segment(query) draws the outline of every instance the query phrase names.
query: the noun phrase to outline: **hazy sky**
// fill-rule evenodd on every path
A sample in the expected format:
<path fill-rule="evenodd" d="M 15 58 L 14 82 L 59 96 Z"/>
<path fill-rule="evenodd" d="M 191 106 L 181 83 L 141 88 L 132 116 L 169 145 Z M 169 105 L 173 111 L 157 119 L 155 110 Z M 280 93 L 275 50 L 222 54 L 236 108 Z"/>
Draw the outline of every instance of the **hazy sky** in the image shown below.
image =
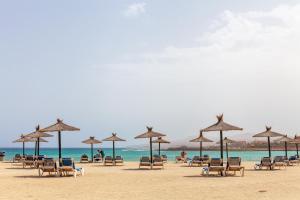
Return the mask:
<path fill-rule="evenodd" d="M 236 0 L 184 1 L 180 0 L 118 1 L 77 1 L 73 0 L 65 1 L 21 1 L 0 1 L 0 86 L 1 94 L 0 114 L 1 130 L 0 147 L 19 146 L 10 142 L 21 134 L 31 132 L 37 124 L 44 126 L 51 124 L 59 117 L 67 123 L 82 128 L 79 133 L 63 133 L 63 147 L 85 146 L 80 142 L 91 135 L 102 139 L 115 132 L 128 141 L 121 146 L 149 143 L 144 140 L 133 140 L 134 136 L 145 131 L 145 125 L 154 126 L 155 130 L 166 133 L 171 141 L 183 141 L 197 135 L 199 130 L 215 122 L 215 114 L 224 113 L 224 120 L 244 128 L 243 133 L 228 133 L 235 138 L 249 138 L 251 134 L 264 130 L 264 125 L 271 125 L 274 130 L 292 135 L 300 131 L 300 92 L 299 88 L 300 84 L 300 2 L 284 0 L 262 0 L 242 1 Z M 57 135 L 54 136 L 46 146 L 57 146 Z M 207 137 L 217 139 L 219 133 L 209 133 Z"/>

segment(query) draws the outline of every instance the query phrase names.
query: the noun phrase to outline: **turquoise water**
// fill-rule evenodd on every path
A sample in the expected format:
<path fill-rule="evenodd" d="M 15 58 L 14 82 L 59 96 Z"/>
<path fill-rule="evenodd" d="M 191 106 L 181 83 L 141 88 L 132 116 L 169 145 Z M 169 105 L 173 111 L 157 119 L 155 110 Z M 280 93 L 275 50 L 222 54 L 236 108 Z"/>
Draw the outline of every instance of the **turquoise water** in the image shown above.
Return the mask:
<path fill-rule="evenodd" d="M 261 157 L 268 156 L 268 151 L 233 151 L 229 152 L 229 156 L 238 156 L 242 158 L 242 160 L 249 161 L 260 161 Z M 142 150 L 130 150 L 123 148 L 117 148 L 116 151 L 116 155 L 120 155 L 127 161 L 138 161 L 141 156 L 148 156 L 150 151 Z M 90 148 L 62 148 L 62 157 L 73 157 L 76 161 L 80 160 L 80 156 L 85 153 L 90 157 Z M 22 154 L 22 148 L 0 148 L 0 151 L 4 151 L 6 156 L 5 155 L 5 160 L 11 160 L 16 153 Z M 45 155 L 48 157 L 58 158 L 58 150 L 55 148 L 40 148 L 40 155 Z M 166 154 L 169 160 L 175 160 L 175 156 L 180 155 L 180 151 L 161 151 L 161 154 Z M 219 151 L 204 151 L 203 154 L 207 154 L 211 157 L 220 157 Z M 199 155 L 199 152 L 195 151 L 187 151 L 188 157 L 191 158 L 195 155 Z M 28 148 L 24 151 L 27 155 L 34 154 L 34 148 Z M 112 155 L 112 149 L 108 148 L 103 148 L 105 155 Z M 284 155 L 284 151 L 272 151 L 272 156 L 280 155 Z M 294 151 L 289 151 L 288 154 L 289 156 L 297 154 Z M 152 153 L 157 154 L 157 150 Z M 226 155 L 225 150 L 224 152 L 224 158 Z M 97 153 L 95 148 L 94 154 Z"/>

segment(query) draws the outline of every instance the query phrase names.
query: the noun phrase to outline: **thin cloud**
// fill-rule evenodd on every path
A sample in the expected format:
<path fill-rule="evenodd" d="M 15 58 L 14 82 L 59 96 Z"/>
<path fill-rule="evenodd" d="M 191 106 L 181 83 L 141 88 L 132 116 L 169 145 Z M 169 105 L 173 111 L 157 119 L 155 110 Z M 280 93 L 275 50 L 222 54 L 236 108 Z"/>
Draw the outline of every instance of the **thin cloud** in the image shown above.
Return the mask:
<path fill-rule="evenodd" d="M 146 3 L 142 2 L 143 3 L 136 3 L 129 5 L 125 11 L 124 12 L 124 16 L 129 17 L 136 17 L 140 15 L 145 13 L 146 11 Z"/>

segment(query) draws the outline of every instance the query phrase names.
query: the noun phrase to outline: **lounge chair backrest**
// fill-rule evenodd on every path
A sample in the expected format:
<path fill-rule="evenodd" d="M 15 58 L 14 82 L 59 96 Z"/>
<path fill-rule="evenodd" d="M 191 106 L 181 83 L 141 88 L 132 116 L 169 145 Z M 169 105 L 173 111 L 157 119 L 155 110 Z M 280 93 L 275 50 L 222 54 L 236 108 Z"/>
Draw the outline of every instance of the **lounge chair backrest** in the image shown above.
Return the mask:
<path fill-rule="evenodd" d="M 61 166 L 67 166 L 75 168 L 75 166 L 74 162 L 72 158 L 62 158 L 61 161 Z"/>
<path fill-rule="evenodd" d="M 273 162 L 284 162 L 284 157 L 282 156 L 275 156 Z"/>
<path fill-rule="evenodd" d="M 292 160 L 296 160 L 297 159 L 296 156 L 290 156 L 289 160 L 292 161 Z"/>
<path fill-rule="evenodd" d="M 37 158 L 37 160 L 43 160 L 45 156 L 43 155 L 39 155 Z"/>
<path fill-rule="evenodd" d="M 25 160 L 30 161 L 34 161 L 34 157 L 35 156 L 29 155 L 25 157 Z"/>
<path fill-rule="evenodd" d="M 21 158 L 21 155 L 19 154 L 15 154 L 15 158 Z"/>
<path fill-rule="evenodd" d="M 118 160 L 122 160 L 124 159 L 120 156 L 116 156 L 115 159 Z"/>
<path fill-rule="evenodd" d="M 208 155 L 204 155 L 202 158 L 203 161 L 208 161 L 209 160 L 209 156 Z"/>
<path fill-rule="evenodd" d="M 140 162 L 150 162 L 150 158 L 148 157 L 141 157 Z"/>
<path fill-rule="evenodd" d="M 239 157 L 229 157 L 227 163 L 228 161 L 228 165 L 231 166 L 240 166 L 241 162 L 241 158 Z"/>
<path fill-rule="evenodd" d="M 87 158 L 89 157 L 85 154 L 84 154 L 80 157 L 83 158 Z"/>
<path fill-rule="evenodd" d="M 271 163 L 271 159 L 268 157 L 263 157 L 261 161 L 261 164 L 265 165 L 264 164 L 270 165 L 269 164 Z"/>
<path fill-rule="evenodd" d="M 113 160 L 111 156 L 107 156 L 106 155 L 105 160 Z"/>
<path fill-rule="evenodd" d="M 51 167 L 55 167 L 56 169 L 56 163 L 53 158 L 45 158 L 43 159 L 44 163 L 43 161 L 43 166 Z"/>
<path fill-rule="evenodd" d="M 223 163 L 222 159 L 218 158 L 211 158 L 210 162 L 210 166 L 222 166 L 223 164 Z"/>
<path fill-rule="evenodd" d="M 196 161 L 194 160 L 199 161 L 200 160 L 200 156 L 194 156 L 192 160 L 193 160 Z"/>
<path fill-rule="evenodd" d="M 153 160 L 153 162 L 162 162 L 162 158 L 160 157 L 154 157 Z"/>
<path fill-rule="evenodd" d="M 163 158 L 167 158 L 167 156 L 166 155 L 162 155 Z"/>

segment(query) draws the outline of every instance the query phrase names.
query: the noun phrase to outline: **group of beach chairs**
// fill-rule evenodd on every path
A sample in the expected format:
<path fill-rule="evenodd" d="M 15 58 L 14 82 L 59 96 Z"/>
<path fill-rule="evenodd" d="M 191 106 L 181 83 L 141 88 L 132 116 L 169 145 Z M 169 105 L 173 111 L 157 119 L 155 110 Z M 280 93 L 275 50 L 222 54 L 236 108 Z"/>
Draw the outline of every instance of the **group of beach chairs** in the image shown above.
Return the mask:
<path fill-rule="evenodd" d="M 241 158 L 239 157 L 228 157 L 226 162 L 225 164 L 221 158 L 212 158 L 208 160 L 202 170 L 202 175 L 211 175 L 211 174 L 216 172 L 218 174 L 216 175 L 225 176 L 232 175 L 236 175 L 236 172 L 239 172 L 241 176 L 244 176 L 245 167 L 241 165 Z M 233 174 L 230 173 L 233 172 Z"/>
<path fill-rule="evenodd" d="M 105 157 L 103 160 L 102 158 L 99 154 L 95 155 L 93 161 L 96 162 L 103 162 L 104 165 L 118 165 L 118 164 L 122 165 L 124 162 L 124 160 L 122 156 L 115 156 L 115 158 L 114 160 L 112 156 L 105 156 Z M 88 159 L 90 158 L 85 154 L 83 154 L 80 159 L 80 163 L 87 163 L 92 162 Z"/>
<path fill-rule="evenodd" d="M 50 175 L 52 174 L 62 176 L 67 176 L 72 175 L 76 178 L 77 175 L 79 175 L 83 176 L 84 174 L 84 169 L 82 168 L 76 168 L 75 165 L 74 160 L 71 158 L 64 158 L 60 159 L 58 166 L 57 163 L 53 158 L 44 158 L 42 163 L 39 167 L 38 169 L 39 171 L 39 176 L 43 176 L 43 175 L 45 172 L 49 174 Z"/>
<path fill-rule="evenodd" d="M 261 163 L 257 163 L 254 165 L 254 169 L 267 169 L 272 170 L 277 168 L 278 169 L 285 168 L 288 166 L 299 165 L 300 163 L 300 159 L 296 156 L 292 156 L 288 158 L 289 157 L 283 156 L 275 156 L 273 159 L 273 160 L 269 157 L 263 157 L 260 162 Z"/>
<path fill-rule="evenodd" d="M 12 161 L 14 163 L 21 163 L 23 164 L 23 168 L 26 168 L 28 166 L 31 168 L 38 168 L 39 166 L 43 161 L 43 159 L 46 157 L 43 155 L 36 156 L 32 155 L 27 155 L 21 156 L 20 154 L 16 154 Z"/>
<path fill-rule="evenodd" d="M 192 159 L 185 157 L 177 156 L 175 159 L 175 163 L 180 163 L 178 162 L 184 163 L 188 163 L 188 166 L 191 167 L 195 166 L 200 167 L 201 165 L 202 169 L 202 174 L 203 176 L 212 175 L 213 173 L 217 173 L 217 175 L 225 176 L 230 175 L 230 172 L 233 172 L 233 175 L 236 175 L 236 172 L 240 172 L 240 176 L 244 176 L 245 167 L 241 165 L 241 158 L 239 157 L 228 157 L 227 162 L 222 162 L 224 161 L 220 158 L 211 158 L 207 155 L 202 156 L 204 157 L 196 156 L 195 155 Z"/>
<path fill-rule="evenodd" d="M 145 167 L 150 168 L 148 167 L 152 168 L 154 167 L 163 169 L 164 167 L 164 163 L 168 162 L 167 161 L 167 156 L 165 155 L 159 156 L 161 155 L 154 155 L 152 158 L 152 164 L 151 161 L 150 157 L 144 156 L 140 158 L 139 168 L 143 168 Z"/>
<path fill-rule="evenodd" d="M 74 160 L 71 158 L 63 158 L 59 160 L 58 165 L 56 160 L 52 158 L 47 158 L 46 156 L 42 155 L 37 156 L 29 155 L 21 156 L 20 154 L 16 154 L 14 158 L 13 159 L 13 163 L 22 163 L 24 169 L 25 168 L 29 166 L 29 167 L 38 169 L 38 172 L 39 176 L 43 176 L 45 172 L 49 175 L 63 176 L 67 176 L 71 175 L 75 177 L 78 175 L 84 175 L 84 169 L 82 168 L 76 168 L 75 165 Z"/>

